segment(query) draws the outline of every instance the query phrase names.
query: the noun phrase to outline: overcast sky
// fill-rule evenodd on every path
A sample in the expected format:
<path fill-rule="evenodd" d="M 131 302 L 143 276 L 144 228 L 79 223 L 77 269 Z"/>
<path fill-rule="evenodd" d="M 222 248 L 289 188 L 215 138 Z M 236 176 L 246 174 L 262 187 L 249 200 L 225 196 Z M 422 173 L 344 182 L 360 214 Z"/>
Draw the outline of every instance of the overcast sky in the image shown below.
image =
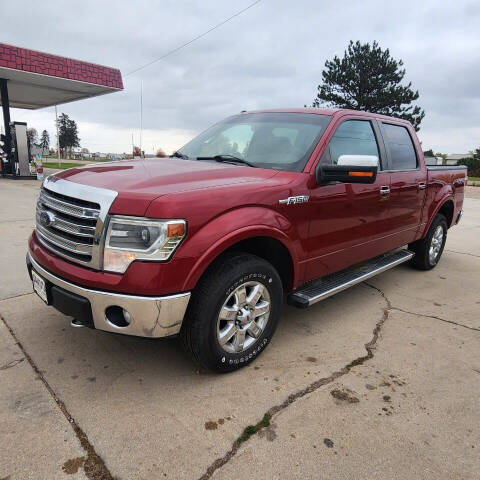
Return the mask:
<path fill-rule="evenodd" d="M 325 61 L 336 55 L 342 55 L 350 39 L 364 42 L 377 40 L 382 48 L 389 48 L 393 57 L 404 61 L 407 79 L 420 94 L 418 104 L 425 109 L 426 115 L 421 126 L 420 137 L 424 148 L 449 153 L 464 153 L 480 146 L 480 1 L 379 1 L 265 0 L 184 49 L 153 65 L 132 75 L 126 74 L 196 36 L 250 4 L 253 0 L 232 0 L 93 1 L 69 2 L 49 0 L 44 2 L 16 0 L 3 4 L 0 41 L 6 43 L 119 68 L 122 72 L 125 91 L 59 106 L 59 111 L 78 121 L 81 145 L 93 151 L 110 152 L 131 151 L 132 132 L 135 144 L 139 143 L 140 119 L 140 83 L 143 79 L 143 147 L 148 154 L 160 146 L 170 152 L 214 122 L 245 109 L 297 107 L 312 103 Z M 54 142 L 54 107 L 37 111 L 13 110 L 12 119 L 26 122 L 40 131 L 47 128 Z"/>

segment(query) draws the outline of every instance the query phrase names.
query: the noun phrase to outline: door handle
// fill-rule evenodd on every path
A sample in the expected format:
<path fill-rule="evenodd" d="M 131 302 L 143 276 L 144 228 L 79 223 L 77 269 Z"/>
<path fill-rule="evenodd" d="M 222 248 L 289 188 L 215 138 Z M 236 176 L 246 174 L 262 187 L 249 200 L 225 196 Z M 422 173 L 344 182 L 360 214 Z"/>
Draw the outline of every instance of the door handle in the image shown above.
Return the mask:
<path fill-rule="evenodd" d="M 417 187 L 419 191 L 420 190 L 426 189 L 427 185 L 426 186 L 426 182 L 420 182 Z"/>
<path fill-rule="evenodd" d="M 387 186 L 382 186 L 380 189 L 380 194 L 382 195 L 386 195 L 390 194 L 390 188 Z"/>

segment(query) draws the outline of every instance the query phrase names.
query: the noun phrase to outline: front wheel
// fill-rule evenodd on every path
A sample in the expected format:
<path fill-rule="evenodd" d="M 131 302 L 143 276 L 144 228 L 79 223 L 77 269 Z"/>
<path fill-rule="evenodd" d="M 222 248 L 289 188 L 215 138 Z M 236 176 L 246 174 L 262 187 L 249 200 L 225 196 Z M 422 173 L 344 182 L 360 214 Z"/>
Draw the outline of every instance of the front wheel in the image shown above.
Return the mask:
<path fill-rule="evenodd" d="M 446 217 L 442 214 L 437 214 L 432 223 L 428 231 L 426 237 L 409 245 L 409 249 L 416 253 L 411 262 L 411 263 L 415 268 L 423 270 L 429 270 L 435 267 L 440 259 L 446 242 L 447 234 L 447 222 Z"/>
<path fill-rule="evenodd" d="M 216 262 L 207 272 L 194 290 L 182 328 L 181 335 L 183 346 L 200 365 L 214 371 L 223 372 L 233 371 L 246 365 L 256 358 L 264 349 L 273 337 L 280 315 L 283 302 L 283 290 L 281 280 L 277 272 L 271 264 L 260 258 L 250 254 L 239 253 L 224 258 Z"/>

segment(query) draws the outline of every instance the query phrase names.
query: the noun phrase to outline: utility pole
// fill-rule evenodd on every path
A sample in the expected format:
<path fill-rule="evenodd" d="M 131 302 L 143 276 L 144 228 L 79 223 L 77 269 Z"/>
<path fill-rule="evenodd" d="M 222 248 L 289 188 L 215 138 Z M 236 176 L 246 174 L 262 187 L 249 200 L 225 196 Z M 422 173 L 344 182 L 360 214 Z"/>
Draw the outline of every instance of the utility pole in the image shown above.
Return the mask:
<path fill-rule="evenodd" d="M 57 118 L 57 107 L 55 104 L 55 116 L 56 122 L 57 142 L 57 153 L 58 165 L 61 166 L 60 156 L 59 137 L 58 116 Z"/>
<path fill-rule="evenodd" d="M 139 156 L 143 157 L 142 141 L 143 121 L 143 80 L 141 80 L 140 99 L 140 149 L 141 155 Z"/>
<path fill-rule="evenodd" d="M 134 136 L 133 131 L 131 135 L 132 135 L 132 158 L 134 158 Z"/>

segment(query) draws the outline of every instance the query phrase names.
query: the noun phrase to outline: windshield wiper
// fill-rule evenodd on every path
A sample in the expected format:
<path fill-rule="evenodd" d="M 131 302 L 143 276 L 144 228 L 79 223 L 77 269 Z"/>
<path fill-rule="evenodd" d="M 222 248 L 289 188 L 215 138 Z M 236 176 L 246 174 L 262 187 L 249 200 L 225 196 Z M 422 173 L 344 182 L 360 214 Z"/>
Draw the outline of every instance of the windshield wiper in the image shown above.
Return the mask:
<path fill-rule="evenodd" d="M 218 162 L 236 163 L 240 163 L 248 166 L 256 168 L 256 165 L 253 164 L 241 158 L 231 155 L 227 154 L 223 154 L 221 155 L 217 155 L 209 157 L 197 157 L 197 160 L 214 160 Z"/>
<path fill-rule="evenodd" d="M 169 156 L 172 157 L 173 157 L 185 159 L 189 159 L 189 157 L 188 156 L 184 154 L 179 151 L 176 151 Z"/>

